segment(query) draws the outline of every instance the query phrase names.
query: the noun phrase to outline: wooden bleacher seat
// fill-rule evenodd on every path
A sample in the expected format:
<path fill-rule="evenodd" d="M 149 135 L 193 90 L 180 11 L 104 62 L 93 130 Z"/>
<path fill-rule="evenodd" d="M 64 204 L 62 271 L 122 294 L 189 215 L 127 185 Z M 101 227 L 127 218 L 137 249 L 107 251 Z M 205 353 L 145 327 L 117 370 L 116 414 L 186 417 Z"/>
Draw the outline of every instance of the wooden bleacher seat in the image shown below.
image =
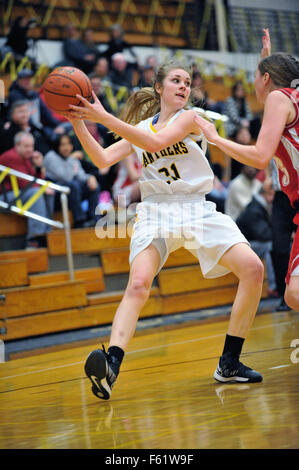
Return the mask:
<path fill-rule="evenodd" d="M 37 286 L 33 286 L 22 288 L 5 289 L 0 291 L 7 297 L 4 305 L 0 305 L 0 318 L 8 318 L 29 315 L 58 310 L 88 305 L 87 304 L 86 290 L 84 281 L 67 281 L 56 284 L 52 284 Z"/>
<path fill-rule="evenodd" d="M 90 293 L 101 292 L 105 290 L 105 282 L 102 267 L 96 268 L 89 268 L 79 269 L 74 271 L 74 276 L 75 280 L 85 281 L 86 293 L 88 294 Z M 29 276 L 29 286 L 40 286 L 48 284 L 56 284 L 70 280 L 69 279 L 69 272 L 65 271 L 55 272 L 33 275 Z"/>
<path fill-rule="evenodd" d="M 27 269 L 28 273 L 37 273 L 44 272 L 48 270 L 48 252 L 46 248 L 40 248 L 42 249 L 30 250 L 24 250 L 4 251 L 0 251 L 0 261 L 9 260 L 26 259 L 27 265 Z"/>
<path fill-rule="evenodd" d="M 112 249 L 105 249 L 101 251 L 101 257 L 104 273 L 106 275 L 110 274 L 125 273 L 129 272 L 129 248 L 119 248 L 115 249 L 111 248 Z M 164 266 L 166 267 L 175 266 L 180 266 L 185 265 L 194 264 L 198 263 L 197 259 L 187 250 L 181 248 L 170 254 Z"/>
<path fill-rule="evenodd" d="M 8 32 L 10 25 L 17 16 L 35 16 L 40 18 L 42 25 L 34 28 L 28 36 L 32 37 L 63 40 L 65 25 L 72 22 L 79 27 L 94 29 L 96 40 L 100 43 L 109 42 L 109 26 L 114 23 L 120 23 L 126 33 L 125 40 L 132 44 L 146 45 L 159 44 L 174 47 L 186 47 L 188 43 L 182 23 L 187 5 L 191 0 L 186 1 L 184 5 L 179 1 L 174 0 L 170 2 L 164 0 L 154 3 L 141 0 L 131 0 L 131 2 L 124 2 L 120 0 L 103 0 L 96 2 L 79 3 L 75 0 L 71 0 L 62 4 L 57 3 L 52 6 L 45 7 L 39 2 L 35 3 L 14 5 L 9 19 L 11 23 L 5 26 L 4 35 Z M 102 31 L 99 31 L 99 24 L 101 24 Z"/>
<path fill-rule="evenodd" d="M 27 233 L 27 218 L 13 213 L 0 213 L 0 237 L 25 236 Z M 53 214 L 53 220 L 59 221 L 63 223 L 63 219 L 62 212 L 58 211 Z M 73 219 L 72 214 L 69 210 L 69 218 L 70 226 L 73 227 Z"/>
<path fill-rule="evenodd" d="M 198 290 L 202 290 L 216 287 L 231 286 L 237 285 L 238 281 L 235 275 L 231 273 L 219 278 L 211 279 L 206 279 L 203 277 L 199 264 L 194 266 L 186 266 L 161 270 L 158 277 L 161 295 L 168 295 L 186 292 L 190 292 Z"/>
<path fill-rule="evenodd" d="M 12 213 L 8 214 L 4 213 L 0 213 L 0 237 L 7 237 L 18 236 L 22 235 L 25 236 L 27 232 L 27 221 L 26 217 L 23 217 Z"/>
<path fill-rule="evenodd" d="M 27 267 L 27 263 L 26 259 L 19 258 L 21 259 L 4 260 L 0 261 L 0 288 L 6 288 L 29 285 L 29 281 Z"/>
<path fill-rule="evenodd" d="M 105 248 L 111 248 L 128 247 L 130 242 L 130 237 L 120 238 L 116 238 L 116 236 L 112 238 L 98 238 L 94 227 L 89 229 L 76 229 L 71 231 L 71 238 L 72 250 L 74 254 L 83 253 L 96 253 Z M 66 255 L 66 246 L 64 232 L 60 230 L 51 231 L 47 236 L 49 254 L 53 256 L 62 255 Z M 115 231 L 117 236 L 118 227 Z"/>
<path fill-rule="evenodd" d="M 67 308 L 62 310 L 49 312 L 14 316 L 10 314 L 8 318 L 4 315 L 7 308 L 5 305 L 0 311 L 0 327 L 4 328 L 5 333 L 0 334 L 0 339 L 9 340 L 41 335 L 50 333 L 80 329 L 86 327 L 93 327 L 107 325 L 111 324 L 116 310 L 122 297 L 124 291 L 107 293 L 95 295 L 86 296 L 87 305 L 82 306 L 75 308 Z M 158 294 L 158 290 L 153 288 L 149 299 L 142 311 L 140 317 L 150 317 L 156 315 L 161 314 L 161 300 Z M 80 300 L 82 303 L 83 295 Z"/>

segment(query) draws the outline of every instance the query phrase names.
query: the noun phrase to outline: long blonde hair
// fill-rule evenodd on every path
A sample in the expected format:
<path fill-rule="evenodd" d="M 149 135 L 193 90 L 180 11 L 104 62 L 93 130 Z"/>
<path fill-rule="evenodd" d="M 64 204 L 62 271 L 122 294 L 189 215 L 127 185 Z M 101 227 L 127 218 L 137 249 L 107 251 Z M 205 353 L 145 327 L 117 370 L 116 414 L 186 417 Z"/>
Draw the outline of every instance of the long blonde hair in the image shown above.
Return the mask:
<path fill-rule="evenodd" d="M 130 124 L 135 125 L 141 121 L 153 116 L 160 111 L 160 96 L 156 90 L 156 84 L 158 83 L 162 85 L 164 80 L 170 71 L 174 69 L 181 69 L 189 73 L 191 80 L 192 78 L 192 68 L 181 61 L 172 60 L 161 65 L 157 71 L 153 83 L 153 87 L 145 87 L 133 93 L 129 98 L 122 109 L 120 115 L 120 119 Z"/>

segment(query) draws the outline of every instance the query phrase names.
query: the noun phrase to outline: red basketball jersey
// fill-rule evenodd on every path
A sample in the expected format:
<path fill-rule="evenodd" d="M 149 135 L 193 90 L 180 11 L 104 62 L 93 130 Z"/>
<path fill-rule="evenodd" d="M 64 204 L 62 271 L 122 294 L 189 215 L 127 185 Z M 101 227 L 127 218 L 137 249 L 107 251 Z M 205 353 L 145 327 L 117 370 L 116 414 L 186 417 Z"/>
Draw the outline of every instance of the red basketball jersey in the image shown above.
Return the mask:
<path fill-rule="evenodd" d="M 293 88 L 283 88 L 279 90 L 290 98 L 294 106 L 296 112 L 295 119 L 289 124 L 285 128 L 276 151 L 276 155 L 274 158 L 278 168 L 280 184 L 282 191 L 286 193 L 290 200 L 292 206 L 297 208 L 299 203 L 299 91 Z M 296 223 L 299 224 L 299 218 L 297 213 L 296 219 Z"/>

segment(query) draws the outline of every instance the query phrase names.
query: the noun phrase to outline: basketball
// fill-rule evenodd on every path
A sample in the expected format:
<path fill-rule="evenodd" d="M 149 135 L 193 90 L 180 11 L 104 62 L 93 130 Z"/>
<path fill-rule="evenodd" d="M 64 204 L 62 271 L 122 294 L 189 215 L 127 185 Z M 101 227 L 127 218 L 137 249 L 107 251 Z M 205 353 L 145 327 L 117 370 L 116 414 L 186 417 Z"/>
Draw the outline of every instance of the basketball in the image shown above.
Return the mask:
<path fill-rule="evenodd" d="M 76 96 L 78 93 L 89 101 L 91 100 L 92 94 L 92 86 L 90 81 L 86 74 L 77 68 L 69 66 L 65 66 L 63 67 L 58 67 L 49 74 L 44 83 L 43 88 L 45 101 L 49 108 L 57 112 L 62 112 L 70 111 L 69 104 L 78 106 L 82 104 Z"/>

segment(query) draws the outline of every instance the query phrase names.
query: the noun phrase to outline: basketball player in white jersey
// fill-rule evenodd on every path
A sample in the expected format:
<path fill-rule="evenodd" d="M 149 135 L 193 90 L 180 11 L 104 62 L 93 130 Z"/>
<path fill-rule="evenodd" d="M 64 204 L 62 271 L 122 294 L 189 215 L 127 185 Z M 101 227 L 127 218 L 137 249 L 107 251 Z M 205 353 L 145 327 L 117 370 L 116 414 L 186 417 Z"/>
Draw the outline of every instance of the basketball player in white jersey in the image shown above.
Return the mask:
<path fill-rule="evenodd" d="M 233 306 L 223 351 L 213 378 L 221 382 L 262 382 L 262 375 L 242 364 L 239 360 L 244 340 L 254 319 L 261 295 L 264 274 L 263 265 L 235 224 L 229 217 L 215 210 L 215 204 L 205 200 L 205 195 L 212 190 L 214 175 L 205 156 L 206 140 L 202 135 L 198 135 L 198 127 L 194 120 L 195 110 L 186 110 L 191 91 L 191 72 L 189 68 L 172 62 L 160 67 L 153 88 L 142 89 L 131 96 L 124 112 L 124 122 L 107 113 L 94 95 L 95 103 L 91 104 L 82 98 L 83 107 L 73 107 L 68 116 L 81 143 L 96 166 L 103 168 L 112 165 L 135 152 L 143 166 L 140 184 L 142 201 L 137 207 L 137 216 L 130 247 L 130 274 L 127 289 L 114 317 L 108 352 L 98 349 L 90 353 L 85 363 L 85 371 L 92 383 L 92 391 L 98 398 L 109 399 L 127 346 L 134 333 L 139 314 L 148 298 L 153 279 L 162 267 L 170 253 L 183 245 L 198 258 L 203 274 L 206 278 L 214 278 L 232 271 L 239 279 L 238 289 Z M 123 138 L 105 150 L 89 134 L 82 118 L 102 123 Z"/>

